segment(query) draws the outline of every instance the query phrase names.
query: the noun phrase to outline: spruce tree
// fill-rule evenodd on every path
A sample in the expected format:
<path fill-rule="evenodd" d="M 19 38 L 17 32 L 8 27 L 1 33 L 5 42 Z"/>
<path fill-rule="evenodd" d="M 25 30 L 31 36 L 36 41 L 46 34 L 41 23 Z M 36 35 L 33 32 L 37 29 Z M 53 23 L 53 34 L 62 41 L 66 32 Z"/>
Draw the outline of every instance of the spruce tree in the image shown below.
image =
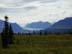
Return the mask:
<path fill-rule="evenodd" d="M 7 48 L 8 46 L 8 18 L 9 17 L 5 16 L 5 20 L 4 25 L 5 23 L 4 28 L 1 34 L 2 36 L 1 35 L 2 39 L 2 46 L 3 48 Z"/>
<path fill-rule="evenodd" d="M 13 44 L 14 43 L 13 40 L 13 30 L 11 25 L 10 23 L 9 30 L 9 44 Z"/>
<path fill-rule="evenodd" d="M 9 46 L 9 44 L 13 44 L 13 32 L 11 24 L 9 25 L 8 21 L 8 17 L 6 16 L 5 15 L 5 20 L 4 25 L 5 23 L 4 28 L 1 34 L 2 44 L 3 49 L 4 48 L 8 48 Z"/>

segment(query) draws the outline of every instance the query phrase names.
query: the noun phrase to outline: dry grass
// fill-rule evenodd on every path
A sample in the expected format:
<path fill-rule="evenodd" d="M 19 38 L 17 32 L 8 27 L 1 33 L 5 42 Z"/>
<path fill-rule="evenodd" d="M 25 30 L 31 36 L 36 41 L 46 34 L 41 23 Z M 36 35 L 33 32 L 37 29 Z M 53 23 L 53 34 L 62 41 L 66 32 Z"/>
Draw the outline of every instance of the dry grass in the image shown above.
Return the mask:
<path fill-rule="evenodd" d="M 0 54 L 72 54 L 72 35 L 68 34 L 58 35 L 52 34 L 48 34 L 50 35 L 15 35 L 14 44 L 10 46 L 11 47 L 7 49 L 3 49 L 1 46 L 1 40 L 0 43 Z"/>

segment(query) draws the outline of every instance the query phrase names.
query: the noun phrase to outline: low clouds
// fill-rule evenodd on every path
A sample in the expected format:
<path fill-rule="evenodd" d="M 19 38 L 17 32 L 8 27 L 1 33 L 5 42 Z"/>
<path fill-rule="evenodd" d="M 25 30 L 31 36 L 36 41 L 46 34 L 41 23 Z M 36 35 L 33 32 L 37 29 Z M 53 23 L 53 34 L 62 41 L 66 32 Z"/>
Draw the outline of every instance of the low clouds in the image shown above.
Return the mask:
<path fill-rule="evenodd" d="M 30 10 L 38 8 L 34 6 L 30 6 L 28 7 L 24 7 L 25 10 Z"/>
<path fill-rule="evenodd" d="M 19 8 L 0 8 L 0 14 L 3 13 L 22 13 L 27 12 L 34 9 L 37 9 L 37 7 L 33 6 L 27 6 L 29 7 Z"/>

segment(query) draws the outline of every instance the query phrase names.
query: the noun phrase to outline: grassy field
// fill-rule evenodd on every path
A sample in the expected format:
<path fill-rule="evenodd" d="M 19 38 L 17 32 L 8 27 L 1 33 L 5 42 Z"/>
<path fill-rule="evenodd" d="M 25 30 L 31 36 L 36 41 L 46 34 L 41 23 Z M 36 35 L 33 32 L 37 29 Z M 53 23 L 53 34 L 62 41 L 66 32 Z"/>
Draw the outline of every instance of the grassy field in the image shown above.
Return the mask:
<path fill-rule="evenodd" d="M 15 38 L 14 38 L 14 44 L 13 45 L 10 45 L 10 48 L 7 49 L 4 49 L 1 47 L 1 40 L 0 40 L 0 54 L 72 54 L 72 35 L 71 34 L 61 34 L 61 35 L 49 34 L 49 35 L 15 35 Z M 1 39 L 1 38 L 0 38 Z"/>

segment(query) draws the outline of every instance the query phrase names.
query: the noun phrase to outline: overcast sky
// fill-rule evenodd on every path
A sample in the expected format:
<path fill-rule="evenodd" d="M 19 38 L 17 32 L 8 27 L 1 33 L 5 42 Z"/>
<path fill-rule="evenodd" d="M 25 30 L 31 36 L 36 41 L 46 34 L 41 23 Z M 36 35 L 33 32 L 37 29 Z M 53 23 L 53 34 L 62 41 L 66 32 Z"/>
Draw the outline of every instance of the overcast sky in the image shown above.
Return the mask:
<path fill-rule="evenodd" d="M 48 21 L 52 23 L 57 22 L 57 21 L 65 18 L 65 17 L 69 17 L 70 16 L 71 18 L 72 14 L 72 0 L 0 0 L 0 19 L 2 19 L 3 20 L 5 15 L 8 15 L 9 17 L 9 21 L 11 22 L 15 22 L 21 25 L 22 27 L 22 25 L 26 25 L 28 23 L 39 21 Z"/>

